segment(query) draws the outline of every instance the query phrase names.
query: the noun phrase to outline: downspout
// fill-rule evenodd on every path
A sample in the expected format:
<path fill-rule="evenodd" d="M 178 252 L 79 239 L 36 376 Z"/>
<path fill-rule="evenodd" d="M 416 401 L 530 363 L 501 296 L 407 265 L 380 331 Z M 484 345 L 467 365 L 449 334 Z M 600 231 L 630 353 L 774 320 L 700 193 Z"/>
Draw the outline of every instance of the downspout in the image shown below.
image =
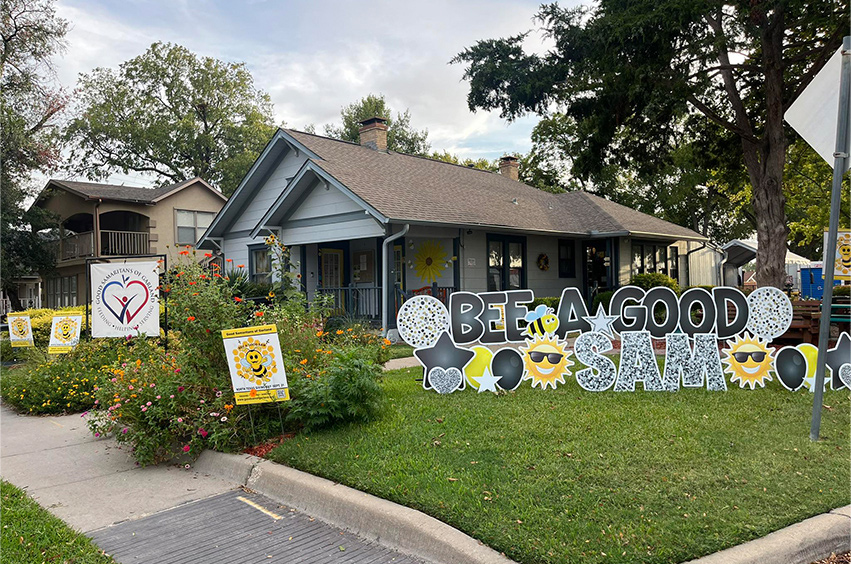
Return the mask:
<path fill-rule="evenodd" d="M 382 324 L 383 337 L 388 334 L 388 316 L 390 291 L 389 284 L 389 254 L 388 256 L 389 245 L 396 240 L 406 235 L 411 225 L 406 223 L 400 232 L 389 236 L 384 239 L 382 246 Z"/>
<path fill-rule="evenodd" d="M 99 209 L 102 199 L 98 199 L 97 203 L 95 205 L 94 216 L 93 251 L 95 257 L 100 257 L 101 251 Z"/>

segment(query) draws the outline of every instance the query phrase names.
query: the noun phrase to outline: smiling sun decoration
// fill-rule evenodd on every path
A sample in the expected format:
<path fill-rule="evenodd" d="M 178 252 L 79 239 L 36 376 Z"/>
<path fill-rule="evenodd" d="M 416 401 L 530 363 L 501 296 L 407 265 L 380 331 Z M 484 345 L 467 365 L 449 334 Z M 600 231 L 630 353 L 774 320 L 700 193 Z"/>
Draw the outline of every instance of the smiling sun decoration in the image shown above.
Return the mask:
<path fill-rule="evenodd" d="M 532 379 L 532 387 L 539 386 L 544 390 L 549 386 L 555 389 L 558 383 L 565 384 L 564 376 L 569 374 L 568 367 L 574 364 L 568 357 L 573 353 L 566 350 L 566 343 L 559 342 L 557 338 L 552 338 L 547 335 L 536 335 L 534 340 L 527 340 L 527 346 L 520 349 L 526 369 L 526 373 L 523 377 L 524 380 Z"/>
<path fill-rule="evenodd" d="M 746 333 L 741 336 L 737 336 L 731 346 L 723 351 L 726 355 L 723 361 L 728 366 L 727 373 L 731 375 L 730 383 L 738 381 L 741 389 L 748 385 L 753 390 L 757 384 L 761 387 L 765 387 L 765 381 L 772 380 L 770 373 L 772 365 L 774 351 L 767 346 L 767 341 L 763 341 L 758 337 L 752 338 Z"/>

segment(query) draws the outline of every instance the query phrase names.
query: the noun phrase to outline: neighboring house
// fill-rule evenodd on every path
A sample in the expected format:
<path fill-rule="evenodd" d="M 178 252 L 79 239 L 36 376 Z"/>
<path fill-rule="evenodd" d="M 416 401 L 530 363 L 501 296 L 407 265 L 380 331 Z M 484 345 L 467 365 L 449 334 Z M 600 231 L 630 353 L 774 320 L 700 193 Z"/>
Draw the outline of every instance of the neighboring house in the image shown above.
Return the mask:
<path fill-rule="evenodd" d="M 291 250 L 309 299 L 318 293 L 332 294 L 339 311 L 392 323 L 399 296 L 435 292 L 442 299 L 457 289 L 477 292 L 529 288 L 539 296 L 558 296 L 565 286 L 579 287 L 586 297 L 629 283 L 633 274 L 660 271 L 684 282 L 688 278 L 686 252 L 707 242 L 700 234 L 582 191 L 553 195 L 518 182 L 518 159 L 503 157 L 499 174 L 386 150 L 386 123 L 378 117 L 362 122 L 361 145 L 286 129 L 279 129 L 198 244 L 202 248 L 215 250 L 234 262 L 247 265 L 249 277 L 255 281 L 269 281 L 272 269 L 263 237 L 274 232 Z"/>
<path fill-rule="evenodd" d="M 741 286 L 743 282 L 743 267 L 756 260 L 758 245 L 757 240 L 753 239 L 738 240 L 734 239 L 723 245 L 722 249 L 726 254 L 723 270 L 724 270 L 723 278 L 725 285 Z M 787 250 L 785 264 L 787 284 L 792 291 L 798 292 L 802 290 L 800 268 L 810 266 L 811 260 Z M 754 277 L 753 284 L 758 286 L 758 281 Z"/>
<path fill-rule="evenodd" d="M 183 182 L 157 188 L 143 188 L 50 179 L 33 205 L 56 213 L 60 220 L 60 238 L 53 242 L 56 250 L 56 275 L 42 281 L 43 302 L 46 307 L 59 307 L 84 304 L 86 300 L 86 260 L 93 258 L 118 258 L 135 255 L 166 254 L 170 263 L 178 259 L 179 247 L 187 245 L 193 246 L 226 201 L 226 197 L 201 178 L 194 178 Z"/>

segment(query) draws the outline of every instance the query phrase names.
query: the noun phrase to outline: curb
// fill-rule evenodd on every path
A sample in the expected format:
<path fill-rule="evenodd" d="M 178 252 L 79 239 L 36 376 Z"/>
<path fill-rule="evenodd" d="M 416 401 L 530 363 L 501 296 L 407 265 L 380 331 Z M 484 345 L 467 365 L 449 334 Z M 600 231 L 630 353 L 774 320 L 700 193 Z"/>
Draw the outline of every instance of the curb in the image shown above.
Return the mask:
<path fill-rule="evenodd" d="M 332 525 L 347 529 L 367 539 L 435 563 L 470 564 L 514 564 L 511 560 L 462 532 L 434 518 L 415 510 L 286 466 L 248 455 L 234 455 L 205 450 L 194 464 L 196 472 L 217 476 L 237 483 L 283 504 L 307 513 Z"/>
<path fill-rule="evenodd" d="M 749 542 L 691 561 L 690 564 L 808 564 L 828 556 L 832 553 L 842 553 L 851 550 L 851 504 L 808 519 Z"/>

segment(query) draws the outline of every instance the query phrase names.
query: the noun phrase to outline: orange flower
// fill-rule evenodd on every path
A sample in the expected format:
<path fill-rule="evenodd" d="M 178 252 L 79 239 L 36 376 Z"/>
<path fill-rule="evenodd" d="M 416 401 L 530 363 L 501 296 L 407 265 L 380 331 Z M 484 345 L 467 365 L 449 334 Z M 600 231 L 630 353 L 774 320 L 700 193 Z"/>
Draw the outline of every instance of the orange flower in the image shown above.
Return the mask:
<path fill-rule="evenodd" d="M 234 298 L 235 302 L 239 303 L 243 301 L 242 298 L 235 296 Z"/>
<path fill-rule="evenodd" d="M 199 292 L 193 292 L 192 295 L 195 296 L 199 295 Z"/>
<path fill-rule="evenodd" d="M 185 273 L 186 272 L 182 271 L 176 274 L 178 275 L 175 276 L 179 277 L 185 274 Z"/>
<path fill-rule="evenodd" d="M 196 319 L 196 317 L 194 316 L 189 316 L 188 318 L 187 316 L 187 321 L 195 321 Z"/>
<path fill-rule="evenodd" d="M 385 338 L 383 340 L 384 345 L 388 346 L 392 345 L 392 343 L 389 339 Z"/>
<path fill-rule="evenodd" d="M 212 258 L 212 253 L 206 253 L 203 255 L 207 258 Z"/>
<path fill-rule="evenodd" d="M 353 330 L 353 328 L 349 328 L 348 327 L 347 332 L 352 332 Z"/>
<path fill-rule="evenodd" d="M 226 262 L 233 262 L 233 259 L 226 259 Z"/>
<path fill-rule="evenodd" d="M 237 268 L 243 268 L 246 266 L 243 264 L 239 264 L 238 263 Z"/>
<path fill-rule="evenodd" d="M 190 254 L 189 251 L 184 250 L 179 252 L 180 255 L 186 255 L 188 256 Z"/>
<path fill-rule="evenodd" d="M 207 276 L 205 274 L 201 274 L 199 277 L 202 279 L 207 279 Z"/>
<path fill-rule="evenodd" d="M 306 359 L 302 359 L 300 362 L 301 365 L 306 365 L 308 362 L 308 360 Z"/>
<path fill-rule="evenodd" d="M 222 276 L 218 273 L 213 273 L 213 276 L 216 277 L 221 278 Z"/>
<path fill-rule="evenodd" d="M 194 285 L 198 282 L 194 281 L 190 281 L 189 284 L 190 285 Z"/>
<path fill-rule="evenodd" d="M 321 337 L 326 333 L 324 332 L 320 330 L 321 331 L 317 331 L 316 336 L 317 337 Z"/>
<path fill-rule="evenodd" d="M 338 335 L 342 335 L 344 332 L 341 330 L 337 330 L 336 333 Z"/>
<path fill-rule="evenodd" d="M 264 314 L 264 312 L 262 311 L 257 311 L 254 313 L 255 317 L 262 317 Z"/>
<path fill-rule="evenodd" d="M 230 411 L 232 410 L 234 406 L 231 404 L 225 404 L 224 407 L 225 410 L 229 412 Z"/>
<path fill-rule="evenodd" d="M 210 266 L 215 270 L 219 270 L 220 268 L 218 264 L 216 263 L 214 263 Z"/>

